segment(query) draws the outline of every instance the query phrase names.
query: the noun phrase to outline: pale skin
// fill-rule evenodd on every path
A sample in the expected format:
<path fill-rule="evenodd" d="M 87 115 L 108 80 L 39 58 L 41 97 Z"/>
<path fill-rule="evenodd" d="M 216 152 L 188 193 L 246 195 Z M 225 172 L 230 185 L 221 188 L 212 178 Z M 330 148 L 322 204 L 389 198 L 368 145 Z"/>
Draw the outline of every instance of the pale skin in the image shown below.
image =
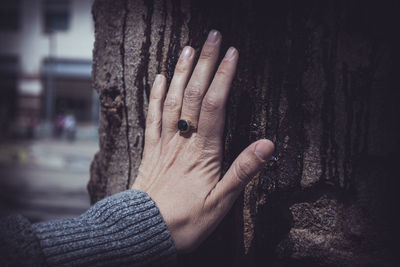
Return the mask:
<path fill-rule="evenodd" d="M 222 37 L 218 31 L 212 30 L 203 46 L 199 59 L 193 71 L 195 50 L 187 45 L 183 50 L 177 63 L 174 74 L 167 93 L 167 83 L 164 75 L 157 75 L 151 91 L 146 124 L 144 152 L 138 175 L 131 188 L 146 192 L 156 203 L 164 219 L 174 241 L 178 253 L 188 252 L 196 248 L 216 227 L 229 210 L 238 196 L 250 180 L 265 164 L 270 158 L 274 150 L 274 144 L 266 139 L 259 140 L 249 145 L 236 159 L 221 179 L 221 169 L 223 146 L 222 138 L 225 120 L 225 109 L 232 81 L 234 77 L 239 56 L 237 49 L 230 47 L 217 68 L 217 63 Z M 181 118 L 197 123 L 197 129 L 185 134 L 180 133 L 176 124 Z"/>

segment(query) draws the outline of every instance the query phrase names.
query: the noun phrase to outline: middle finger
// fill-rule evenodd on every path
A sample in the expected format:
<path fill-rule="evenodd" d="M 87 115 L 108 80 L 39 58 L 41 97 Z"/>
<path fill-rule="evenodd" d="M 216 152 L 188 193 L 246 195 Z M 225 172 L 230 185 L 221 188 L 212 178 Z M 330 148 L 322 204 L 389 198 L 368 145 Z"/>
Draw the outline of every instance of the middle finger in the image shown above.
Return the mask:
<path fill-rule="evenodd" d="M 220 47 L 221 39 L 221 35 L 217 30 L 212 30 L 209 34 L 207 40 L 204 45 L 201 52 L 198 63 L 195 68 L 187 86 L 185 90 L 182 109 L 181 114 L 181 119 L 189 120 L 195 123 L 199 122 L 198 121 L 202 100 L 206 92 L 212 78 L 217 61 Z"/>

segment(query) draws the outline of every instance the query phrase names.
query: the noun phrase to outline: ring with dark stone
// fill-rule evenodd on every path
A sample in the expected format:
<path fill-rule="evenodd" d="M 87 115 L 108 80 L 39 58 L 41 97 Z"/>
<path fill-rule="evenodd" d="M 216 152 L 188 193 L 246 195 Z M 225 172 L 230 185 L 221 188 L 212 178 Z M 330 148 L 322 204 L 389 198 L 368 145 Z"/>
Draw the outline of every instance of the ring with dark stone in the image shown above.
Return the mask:
<path fill-rule="evenodd" d="M 194 123 L 193 124 L 190 120 L 186 120 L 180 119 L 177 124 L 178 130 L 182 133 L 186 133 L 190 131 L 191 130 L 196 129 L 196 127 Z"/>

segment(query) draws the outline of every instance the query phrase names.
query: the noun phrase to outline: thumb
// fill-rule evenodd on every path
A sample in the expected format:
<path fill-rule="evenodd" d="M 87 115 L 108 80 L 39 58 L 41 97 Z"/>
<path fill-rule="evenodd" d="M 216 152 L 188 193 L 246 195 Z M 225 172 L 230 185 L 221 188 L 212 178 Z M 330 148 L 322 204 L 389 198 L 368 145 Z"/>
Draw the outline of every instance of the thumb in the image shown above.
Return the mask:
<path fill-rule="evenodd" d="M 274 144 L 270 140 L 262 139 L 253 143 L 249 146 L 238 156 L 222 179 L 218 183 L 215 188 L 215 196 L 218 200 L 216 201 L 228 201 L 229 207 L 246 185 L 271 157 L 274 150 Z"/>

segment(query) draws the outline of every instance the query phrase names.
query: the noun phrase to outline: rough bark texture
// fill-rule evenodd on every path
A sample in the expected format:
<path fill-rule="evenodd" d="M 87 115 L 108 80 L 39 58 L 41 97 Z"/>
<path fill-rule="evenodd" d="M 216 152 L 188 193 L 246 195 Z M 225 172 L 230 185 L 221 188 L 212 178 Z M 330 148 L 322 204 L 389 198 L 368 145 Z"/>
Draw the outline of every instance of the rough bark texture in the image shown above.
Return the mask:
<path fill-rule="evenodd" d="M 214 234 L 192 255 L 180 257 L 181 266 L 389 266 L 392 262 L 395 247 L 392 243 L 395 232 L 397 205 L 398 172 L 395 168 L 399 146 L 399 109 L 396 78 L 397 54 L 395 47 L 397 4 L 390 2 L 370 4 L 364 1 L 317 1 L 313 2 L 295 1 L 188 1 L 96 0 L 93 7 L 96 37 L 94 52 L 93 86 L 99 92 L 101 104 L 100 125 L 100 150 L 93 161 L 88 188 L 93 202 L 111 194 L 127 189 L 136 176 L 144 143 L 143 137 L 149 90 L 156 74 L 164 73 L 170 82 L 178 54 L 186 44 L 199 50 L 210 29 L 215 28 L 222 32 L 224 51 L 232 44 L 240 50 L 239 66 L 229 100 L 226 120 L 224 166 L 225 171 L 240 151 L 253 141 L 265 137 L 272 139 L 276 145 L 275 157 L 247 187 L 244 193 Z"/>

